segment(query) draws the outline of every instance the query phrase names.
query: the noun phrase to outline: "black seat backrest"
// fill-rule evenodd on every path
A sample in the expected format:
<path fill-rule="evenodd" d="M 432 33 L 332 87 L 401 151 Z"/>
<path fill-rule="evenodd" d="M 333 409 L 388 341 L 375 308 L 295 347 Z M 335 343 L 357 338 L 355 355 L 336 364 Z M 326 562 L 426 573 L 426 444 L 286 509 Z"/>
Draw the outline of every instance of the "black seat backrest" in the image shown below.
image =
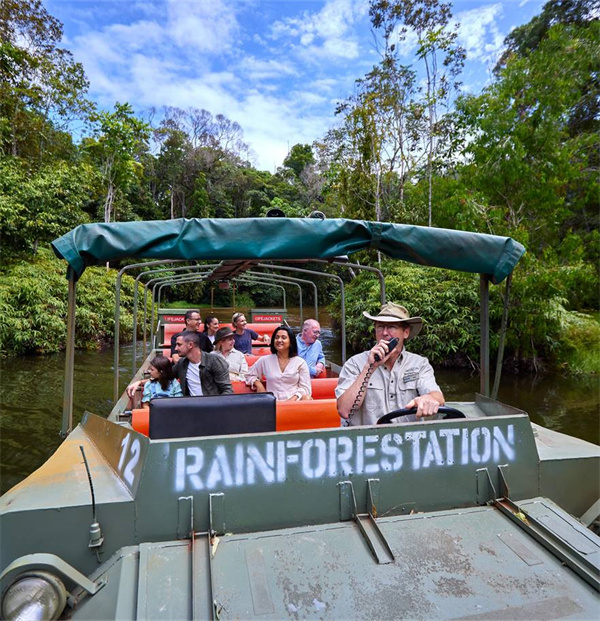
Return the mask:
<path fill-rule="evenodd" d="M 275 431 L 276 425 L 276 400 L 272 393 L 245 393 L 225 395 L 152 399 L 150 403 L 149 428 L 149 438 L 159 439 L 252 433 Z"/>

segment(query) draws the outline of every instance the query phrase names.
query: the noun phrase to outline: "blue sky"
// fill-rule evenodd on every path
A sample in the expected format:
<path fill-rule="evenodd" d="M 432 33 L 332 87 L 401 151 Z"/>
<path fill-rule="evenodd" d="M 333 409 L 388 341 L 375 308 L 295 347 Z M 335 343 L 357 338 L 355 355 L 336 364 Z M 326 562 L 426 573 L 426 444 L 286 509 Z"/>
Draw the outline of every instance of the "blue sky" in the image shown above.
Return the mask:
<path fill-rule="evenodd" d="M 253 162 L 259 168 L 272 171 L 283 162 L 289 147 L 297 143 L 312 143 L 336 123 L 335 104 L 352 93 L 355 79 L 363 76 L 379 60 L 368 15 L 369 0 L 45 0 L 46 9 L 64 24 L 65 36 L 61 46 L 68 48 L 83 65 L 90 83 L 90 97 L 103 109 L 111 110 L 116 102 L 130 102 L 136 111 L 165 106 L 204 108 L 214 115 L 221 114 L 240 124 L 254 153 Z M 467 50 L 467 63 L 461 77 L 465 90 L 478 93 L 486 83 L 506 35 L 541 11 L 543 0 L 512 0 L 506 1 L 468 0 L 453 2 L 453 19 L 461 23 L 460 42 Z M 414 62 L 414 48 L 409 39 L 402 49 L 407 63 Z"/>

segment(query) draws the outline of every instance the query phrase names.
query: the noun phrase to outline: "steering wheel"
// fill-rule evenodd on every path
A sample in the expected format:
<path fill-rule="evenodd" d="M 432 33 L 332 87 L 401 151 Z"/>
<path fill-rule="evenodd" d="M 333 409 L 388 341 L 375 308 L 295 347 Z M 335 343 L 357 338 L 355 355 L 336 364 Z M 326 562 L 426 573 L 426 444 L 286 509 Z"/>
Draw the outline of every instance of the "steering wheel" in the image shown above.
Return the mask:
<path fill-rule="evenodd" d="M 417 407 L 413 407 L 411 408 L 401 408 L 388 413 L 379 418 L 377 422 L 378 425 L 391 424 L 393 419 L 406 415 L 417 413 Z M 446 406 L 442 406 L 438 409 L 438 413 L 444 414 L 443 420 L 461 418 L 466 418 L 462 412 L 454 408 Z"/>

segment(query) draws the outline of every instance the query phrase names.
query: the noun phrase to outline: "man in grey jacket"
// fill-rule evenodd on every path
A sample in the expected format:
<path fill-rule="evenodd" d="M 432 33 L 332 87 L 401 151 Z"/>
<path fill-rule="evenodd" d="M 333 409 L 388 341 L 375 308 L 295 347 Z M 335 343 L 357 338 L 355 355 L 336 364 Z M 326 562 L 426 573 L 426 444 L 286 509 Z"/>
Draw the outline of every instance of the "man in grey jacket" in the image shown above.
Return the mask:
<path fill-rule="evenodd" d="M 206 352 L 201 349 L 199 334 L 191 331 L 186 331 L 177 336 L 175 349 L 180 358 L 173 370 L 180 383 L 183 394 L 189 396 L 232 394 L 233 392 L 229 376 L 229 368 L 225 359 L 220 355 Z"/>
<path fill-rule="evenodd" d="M 208 353 L 202 350 L 199 334 L 191 331 L 186 331 L 177 336 L 176 343 L 176 352 L 181 357 L 173 369 L 175 377 L 179 380 L 181 387 L 184 396 L 232 394 L 233 390 L 229 376 L 229 367 L 225 359 L 219 353 Z M 127 388 L 128 395 L 132 400 L 136 392 L 147 380 L 140 380 L 131 383 Z"/>

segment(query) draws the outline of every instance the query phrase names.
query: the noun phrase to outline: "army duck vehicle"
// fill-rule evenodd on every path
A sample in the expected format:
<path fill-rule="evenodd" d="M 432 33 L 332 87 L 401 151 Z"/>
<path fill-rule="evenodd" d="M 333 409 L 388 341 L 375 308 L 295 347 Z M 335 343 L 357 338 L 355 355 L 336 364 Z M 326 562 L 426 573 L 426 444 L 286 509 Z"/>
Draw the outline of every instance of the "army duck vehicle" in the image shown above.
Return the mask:
<path fill-rule="evenodd" d="M 600 608 L 600 539 L 589 527 L 600 514 L 600 447 L 533 424 L 526 413 L 489 397 L 489 287 L 509 278 L 525 249 L 507 237 L 388 223 L 332 219 L 263 218 L 259 219 L 194 219 L 81 225 L 52 243 L 55 254 L 66 261 L 69 302 L 62 445 L 44 465 L 0 498 L 1 606 L 3 619 L 597 619 Z M 115 346 L 115 406 L 107 419 L 85 411 L 81 423 L 73 428 L 73 362 L 77 281 L 88 266 L 128 260 L 117 281 L 116 343 L 119 331 L 119 282 L 122 273 L 141 266 L 159 278 L 165 274 L 221 282 L 256 269 L 304 275 L 313 265 L 352 267 L 352 253 L 371 248 L 397 260 L 479 274 L 481 303 L 481 392 L 453 404 L 445 416 L 429 422 L 400 423 L 396 413 L 381 412 L 380 425 L 342 427 L 334 404 L 335 364 L 313 389 L 313 400 L 295 404 L 277 403 L 270 394 L 248 394 L 242 389 L 230 395 L 154 400 L 146 418 L 130 402 L 118 380 L 119 354 Z M 157 337 L 133 377 L 141 378 L 154 352 L 163 346 Z M 385 278 L 381 278 L 381 298 L 385 301 Z"/>

